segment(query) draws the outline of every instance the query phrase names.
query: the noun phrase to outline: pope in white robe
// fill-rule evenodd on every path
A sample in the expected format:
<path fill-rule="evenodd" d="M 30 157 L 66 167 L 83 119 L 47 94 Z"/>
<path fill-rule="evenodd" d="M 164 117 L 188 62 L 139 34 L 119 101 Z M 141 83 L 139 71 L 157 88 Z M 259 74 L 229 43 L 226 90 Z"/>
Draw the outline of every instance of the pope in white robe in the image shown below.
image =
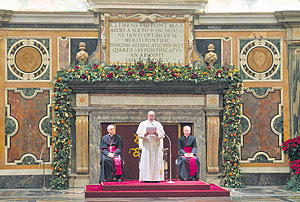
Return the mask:
<path fill-rule="evenodd" d="M 164 177 L 163 154 L 163 139 L 165 133 L 163 127 L 159 122 L 154 120 L 156 114 L 152 111 L 148 111 L 148 119 L 140 123 L 136 133 L 140 139 L 139 140 L 139 146 L 142 151 L 141 154 L 140 162 L 139 177 L 139 181 L 164 181 Z M 151 134 L 149 133 L 149 129 L 155 127 L 156 131 Z M 147 130 L 148 127 L 148 132 Z"/>

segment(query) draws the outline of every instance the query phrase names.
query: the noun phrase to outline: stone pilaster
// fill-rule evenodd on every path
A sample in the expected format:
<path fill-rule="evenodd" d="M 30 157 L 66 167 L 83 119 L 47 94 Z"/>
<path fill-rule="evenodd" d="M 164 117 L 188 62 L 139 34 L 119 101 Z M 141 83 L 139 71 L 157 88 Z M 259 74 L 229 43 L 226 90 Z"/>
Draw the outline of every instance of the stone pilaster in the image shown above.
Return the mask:
<path fill-rule="evenodd" d="M 286 36 L 285 41 L 287 45 L 288 60 L 287 65 L 288 70 L 289 96 L 289 110 L 290 118 L 289 123 L 287 122 L 284 123 L 284 128 L 289 127 L 290 131 L 290 138 L 298 137 L 300 133 L 299 112 L 300 105 L 299 98 L 300 98 L 299 93 L 300 89 L 299 84 L 300 78 L 299 80 L 300 70 L 299 64 L 300 60 L 300 12 L 296 11 L 278 11 L 274 13 L 279 23 L 281 23 L 286 29 Z"/>
<path fill-rule="evenodd" d="M 220 127 L 220 123 L 219 114 L 222 109 L 221 107 L 220 109 L 220 101 L 219 94 L 207 94 L 206 97 L 206 113 L 207 145 L 207 173 L 210 174 L 215 174 L 219 173 L 218 160 L 219 162 L 219 152 L 218 154 L 219 148 L 219 141 Z"/>
<path fill-rule="evenodd" d="M 206 113 L 207 131 L 207 170 L 208 174 L 214 174 L 219 173 L 218 161 L 219 161 L 218 154 L 220 126 L 220 124 L 219 113 L 221 109 L 206 109 Z"/>
<path fill-rule="evenodd" d="M 76 172 L 79 173 L 88 173 L 88 116 L 86 115 L 76 115 L 76 161 Z"/>
<path fill-rule="evenodd" d="M 89 106 L 89 98 L 88 94 L 76 94 L 76 125 L 76 172 L 77 174 L 81 174 L 88 173 L 88 150 L 89 144 L 88 146 L 89 130 L 89 119 L 88 117 L 89 111 L 84 109 Z"/>

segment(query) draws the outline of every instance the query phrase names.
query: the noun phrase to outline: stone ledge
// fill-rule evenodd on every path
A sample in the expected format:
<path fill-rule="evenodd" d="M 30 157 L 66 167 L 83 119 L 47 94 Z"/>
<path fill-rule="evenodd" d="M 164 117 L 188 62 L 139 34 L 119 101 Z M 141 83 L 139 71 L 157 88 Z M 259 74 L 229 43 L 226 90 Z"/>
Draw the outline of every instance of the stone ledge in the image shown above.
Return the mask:
<path fill-rule="evenodd" d="M 71 177 L 69 181 L 69 187 L 72 188 L 85 187 L 85 185 L 89 184 L 89 175 L 83 175 L 75 174 L 71 174 Z"/>
<path fill-rule="evenodd" d="M 290 174 L 288 173 L 249 173 L 243 173 L 242 176 L 242 180 L 245 185 L 252 186 L 274 186 L 285 185 L 289 179 L 290 178 Z"/>
<path fill-rule="evenodd" d="M 42 188 L 44 185 L 44 176 L 42 175 L 12 175 L 14 176 L 8 175 L 10 176 L 0 176 L 0 189 L 18 189 L 23 188 L 21 189 L 38 188 Z M 46 187 L 50 187 L 50 183 L 52 175 L 45 175 L 45 185 Z"/>
<path fill-rule="evenodd" d="M 123 13 L 141 12 L 144 13 L 159 13 L 163 14 L 168 13 L 174 13 L 191 14 L 198 10 L 203 11 L 205 10 L 207 4 L 207 0 L 180 0 L 182 1 L 174 0 L 145 0 L 141 1 L 131 0 L 110 0 L 112 1 L 104 0 L 88 0 L 89 8 L 90 9 L 96 12 Z"/>

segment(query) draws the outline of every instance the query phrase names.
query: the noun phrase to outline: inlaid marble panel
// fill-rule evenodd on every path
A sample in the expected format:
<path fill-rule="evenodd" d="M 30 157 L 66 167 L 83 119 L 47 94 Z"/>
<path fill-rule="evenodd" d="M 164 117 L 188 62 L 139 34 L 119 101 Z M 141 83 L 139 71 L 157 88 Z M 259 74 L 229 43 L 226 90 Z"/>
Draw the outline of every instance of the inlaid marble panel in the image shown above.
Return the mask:
<path fill-rule="evenodd" d="M 254 163 L 262 163 L 283 162 L 283 154 L 280 149 L 283 139 L 283 116 L 282 93 L 282 88 L 244 88 L 244 93 L 242 97 L 243 102 L 242 107 L 242 119 L 241 123 L 242 127 L 241 150 L 241 162 Z"/>
<path fill-rule="evenodd" d="M 282 44 L 281 39 L 239 39 L 239 67 L 243 76 L 244 80 L 249 81 L 259 81 L 278 80 L 282 80 L 282 54 L 281 50 Z"/>
<path fill-rule="evenodd" d="M 20 81 L 24 82 L 29 81 L 47 81 L 51 80 L 51 61 L 50 38 L 6 38 L 6 81 Z"/>
<path fill-rule="evenodd" d="M 8 165 L 19 165 L 21 164 L 26 165 L 37 164 L 45 160 L 45 162 L 50 163 L 51 159 L 51 146 L 52 124 L 50 92 L 50 89 L 28 88 L 21 88 L 19 89 L 6 89 L 6 106 L 5 129 L 5 163 Z"/>

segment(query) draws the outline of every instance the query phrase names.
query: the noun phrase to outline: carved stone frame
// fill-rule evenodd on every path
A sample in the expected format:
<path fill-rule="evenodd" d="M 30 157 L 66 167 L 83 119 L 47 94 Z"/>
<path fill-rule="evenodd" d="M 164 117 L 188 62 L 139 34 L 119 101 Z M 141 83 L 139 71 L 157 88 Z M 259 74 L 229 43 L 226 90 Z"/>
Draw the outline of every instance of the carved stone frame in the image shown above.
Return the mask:
<path fill-rule="evenodd" d="M 193 58 L 194 42 L 193 44 L 194 36 L 194 26 L 193 15 L 182 15 L 178 16 L 174 15 L 162 15 L 154 13 L 149 15 L 140 13 L 128 15 L 123 14 L 113 15 L 106 13 L 101 15 L 100 20 L 100 25 L 103 29 L 100 35 L 101 51 L 101 63 L 110 63 L 109 56 L 109 50 L 108 46 L 109 42 L 109 21 L 140 22 L 185 22 L 185 64 L 190 64 L 191 66 L 193 62 Z"/>

